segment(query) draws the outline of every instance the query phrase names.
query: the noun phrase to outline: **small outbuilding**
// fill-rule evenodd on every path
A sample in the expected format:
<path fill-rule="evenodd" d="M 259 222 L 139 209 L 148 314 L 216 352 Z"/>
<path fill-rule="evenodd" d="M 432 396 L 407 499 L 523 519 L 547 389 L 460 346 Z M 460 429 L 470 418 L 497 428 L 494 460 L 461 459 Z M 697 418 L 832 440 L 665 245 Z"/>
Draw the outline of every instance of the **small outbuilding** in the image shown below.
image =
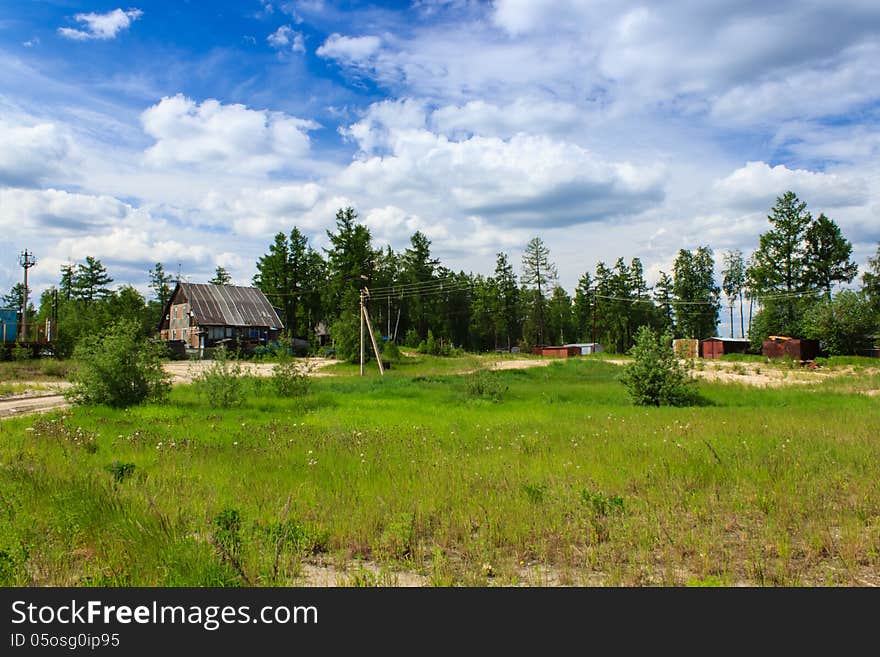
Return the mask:
<path fill-rule="evenodd" d="M 553 357 L 565 358 L 582 355 L 580 347 L 570 346 L 538 346 L 533 349 L 533 354 L 537 355 Z"/>
<path fill-rule="evenodd" d="M 700 347 L 702 358 L 718 358 L 727 354 L 747 354 L 750 343 L 749 339 L 739 338 L 731 338 L 713 337 L 702 340 Z"/>
<path fill-rule="evenodd" d="M 691 359 L 699 357 L 700 353 L 700 340 L 684 338 L 673 340 L 673 350 L 676 357 L 684 359 Z"/>
<path fill-rule="evenodd" d="M 604 349 L 602 345 L 598 343 L 573 343 L 564 345 L 564 347 L 574 347 L 580 349 L 580 355 L 587 355 L 597 353 L 604 351 Z"/>
<path fill-rule="evenodd" d="M 820 346 L 818 340 L 803 339 L 799 339 L 786 336 L 770 336 L 763 341 L 762 352 L 763 356 L 773 359 L 779 359 L 788 356 L 795 360 L 802 361 L 806 361 L 813 360 L 820 355 Z"/>

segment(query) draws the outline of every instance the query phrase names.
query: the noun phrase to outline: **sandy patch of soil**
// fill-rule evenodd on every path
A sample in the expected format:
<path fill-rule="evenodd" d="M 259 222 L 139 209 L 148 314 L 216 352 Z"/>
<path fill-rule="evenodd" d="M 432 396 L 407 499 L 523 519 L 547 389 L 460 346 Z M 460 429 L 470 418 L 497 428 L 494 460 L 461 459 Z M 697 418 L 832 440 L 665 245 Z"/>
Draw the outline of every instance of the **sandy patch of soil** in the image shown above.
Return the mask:
<path fill-rule="evenodd" d="M 171 375 L 173 384 L 184 383 L 190 383 L 200 374 L 209 369 L 213 361 L 207 360 L 199 361 L 172 361 L 164 364 L 164 369 Z M 334 359 L 318 358 L 309 358 L 296 361 L 298 365 L 311 376 L 332 376 L 332 374 L 320 371 L 323 367 L 343 361 Z M 261 363 L 241 362 L 244 375 L 266 377 L 271 375 L 275 363 Z"/>
<path fill-rule="evenodd" d="M 70 407 L 70 404 L 63 397 L 63 391 L 72 385 L 66 381 L 49 382 L 19 381 L 14 384 L 27 387 L 24 391 L 0 397 L 0 419 Z M 211 361 L 174 361 L 163 364 L 165 369 L 171 376 L 172 384 L 191 383 L 196 376 L 210 367 Z M 333 375 L 320 370 L 328 365 L 342 361 L 331 359 L 311 358 L 296 362 L 311 376 L 320 377 Z M 271 376 L 274 363 L 254 363 L 244 362 L 241 367 L 247 375 L 258 376 Z"/>
<path fill-rule="evenodd" d="M 381 569 L 377 564 L 370 562 L 353 562 L 341 570 L 331 563 L 317 562 L 319 563 L 306 563 L 302 565 L 297 585 L 308 587 L 332 587 L 370 584 L 375 586 L 392 587 L 422 587 L 428 585 L 428 577 L 409 571 L 390 571 Z"/>
<path fill-rule="evenodd" d="M 497 361 L 491 365 L 489 369 L 498 370 L 512 370 L 525 369 L 533 367 L 541 367 L 550 365 L 556 359 L 549 358 L 547 359 L 537 360 L 533 359 L 511 360 L 505 360 Z"/>

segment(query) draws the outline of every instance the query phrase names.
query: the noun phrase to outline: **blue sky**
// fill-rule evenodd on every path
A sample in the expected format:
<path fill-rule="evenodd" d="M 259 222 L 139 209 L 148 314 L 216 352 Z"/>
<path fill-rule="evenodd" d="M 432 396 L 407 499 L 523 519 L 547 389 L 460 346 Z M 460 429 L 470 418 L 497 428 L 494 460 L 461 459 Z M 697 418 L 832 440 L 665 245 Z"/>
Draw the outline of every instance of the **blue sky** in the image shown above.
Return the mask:
<path fill-rule="evenodd" d="M 536 233 L 548 243 L 567 289 L 599 260 L 642 257 L 650 279 L 670 268 L 677 249 L 709 244 L 719 256 L 726 249 L 753 250 L 775 197 L 788 189 L 841 224 L 862 267 L 880 239 L 880 66 L 880 6 L 875 2 L 588 2 L 584 0 L 425 0 L 387 3 L 253 0 L 201 2 L 104 2 L 5 0 L 0 3 L 0 287 L 7 289 L 21 275 L 14 256 L 26 246 L 40 261 L 31 272 L 37 290 L 57 281 L 59 265 L 91 255 L 101 258 L 117 281 L 145 288 L 147 270 L 156 260 L 196 281 L 205 280 L 219 263 L 231 271 L 237 283 L 247 283 L 274 233 L 298 225 L 321 247 L 337 208 L 353 204 L 379 243 L 402 249 L 415 229 L 428 233 L 438 257 L 453 267 L 488 274 L 500 249 L 518 262 L 524 244 Z"/>

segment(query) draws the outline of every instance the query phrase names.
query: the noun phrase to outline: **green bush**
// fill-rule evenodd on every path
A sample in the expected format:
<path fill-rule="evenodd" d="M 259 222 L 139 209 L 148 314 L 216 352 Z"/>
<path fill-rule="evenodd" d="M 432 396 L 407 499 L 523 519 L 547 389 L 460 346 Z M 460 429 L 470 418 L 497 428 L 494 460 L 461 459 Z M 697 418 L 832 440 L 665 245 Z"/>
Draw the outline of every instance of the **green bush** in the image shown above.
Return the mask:
<path fill-rule="evenodd" d="M 103 335 L 87 335 L 79 342 L 74 351 L 74 357 L 80 363 L 72 376 L 72 387 L 64 394 L 73 402 L 83 404 L 104 404 L 114 407 L 126 407 L 150 400 L 159 401 L 166 399 L 170 386 L 170 378 L 162 367 L 161 354 L 162 348 L 142 337 L 138 323 L 131 320 L 121 320 L 107 329 Z"/>
<path fill-rule="evenodd" d="M 497 372 L 486 370 L 477 370 L 466 377 L 466 388 L 468 395 L 472 397 L 488 399 L 496 403 L 501 402 L 505 388 Z"/>
<path fill-rule="evenodd" d="M 420 341 L 418 333 L 414 328 L 409 328 L 406 333 L 403 341 L 404 345 L 411 348 L 415 348 L 419 347 L 421 341 Z"/>
<path fill-rule="evenodd" d="M 16 342 L 11 351 L 12 359 L 17 362 L 24 362 L 30 360 L 32 356 L 31 350 L 27 347 Z"/>
<path fill-rule="evenodd" d="M 696 404 L 697 400 L 694 381 L 675 356 L 672 346 L 672 335 L 668 331 L 660 335 L 647 326 L 642 326 L 636 335 L 635 343 L 630 352 L 634 360 L 626 366 L 620 380 L 627 388 L 634 403 L 643 406 L 684 406 Z"/>
<path fill-rule="evenodd" d="M 215 353 L 210 366 L 203 372 L 193 379 L 200 395 L 213 407 L 224 408 L 239 405 L 244 401 L 243 372 L 241 363 L 223 348 L 219 348 Z"/>
<path fill-rule="evenodd" d="M 280 361 L 273 367 L 272 384 L 277 394 L 284 397 L 302 397 L 309 393 L 311 382 L 310 373 L 312 368 L 308 361 L 299 362 L 288 356 L 282 356 Z"/>
<path fill-rule="evenodd" d="M 383 360 L 390 362 L 399 362 L 402 357 L 399 348 L 395 342 L 390 340 L 383 343 L 381 352 Z"/>

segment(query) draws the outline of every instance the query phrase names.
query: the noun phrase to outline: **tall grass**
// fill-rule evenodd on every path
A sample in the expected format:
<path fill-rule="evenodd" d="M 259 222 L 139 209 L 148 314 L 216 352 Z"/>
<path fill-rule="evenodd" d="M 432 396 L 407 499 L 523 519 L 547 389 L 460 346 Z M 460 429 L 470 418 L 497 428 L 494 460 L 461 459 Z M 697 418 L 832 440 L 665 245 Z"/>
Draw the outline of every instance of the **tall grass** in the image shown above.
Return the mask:
<path fill-rule="evenodd" d="M 560 584 L 671 585 L 711 583 L 773 585 L 858 585 L 873 581 L 880 566 L 880 412 L 877 400 L 845 387 L 861 385 L 853 376 L 818 385 L 766 390 L 731 384 L 699 384 L 708 405 L 695 408 L 635 408 L 629 402 L 616 365 L 587 359 L 495 373 L 505 390 L 501 402 L 470 393 L 466 376 L 442 373 L 456 361 L 459 372 L 485 360 L 426 358 L 377 376 L 318 378 L 305 398 L 276 397 L 268 380 L 246 380 L 246 401 L 238 408 L 212 409 L 191 386 L 174 388 L 168 406 L 148 405 L 127 410 L 75 409 L 61 414 L 4 421 L 0 426 L 0 582 L 7 584 L 286 585 L 299 583 L 304 563 L 329 563 L 355 571 L 359 559 L 423 575 L 433 584 L 510 585 L 533 578 L 536 567 Z M 126 477 L 114 476 L 113 464 L 132 464 Z"/>

